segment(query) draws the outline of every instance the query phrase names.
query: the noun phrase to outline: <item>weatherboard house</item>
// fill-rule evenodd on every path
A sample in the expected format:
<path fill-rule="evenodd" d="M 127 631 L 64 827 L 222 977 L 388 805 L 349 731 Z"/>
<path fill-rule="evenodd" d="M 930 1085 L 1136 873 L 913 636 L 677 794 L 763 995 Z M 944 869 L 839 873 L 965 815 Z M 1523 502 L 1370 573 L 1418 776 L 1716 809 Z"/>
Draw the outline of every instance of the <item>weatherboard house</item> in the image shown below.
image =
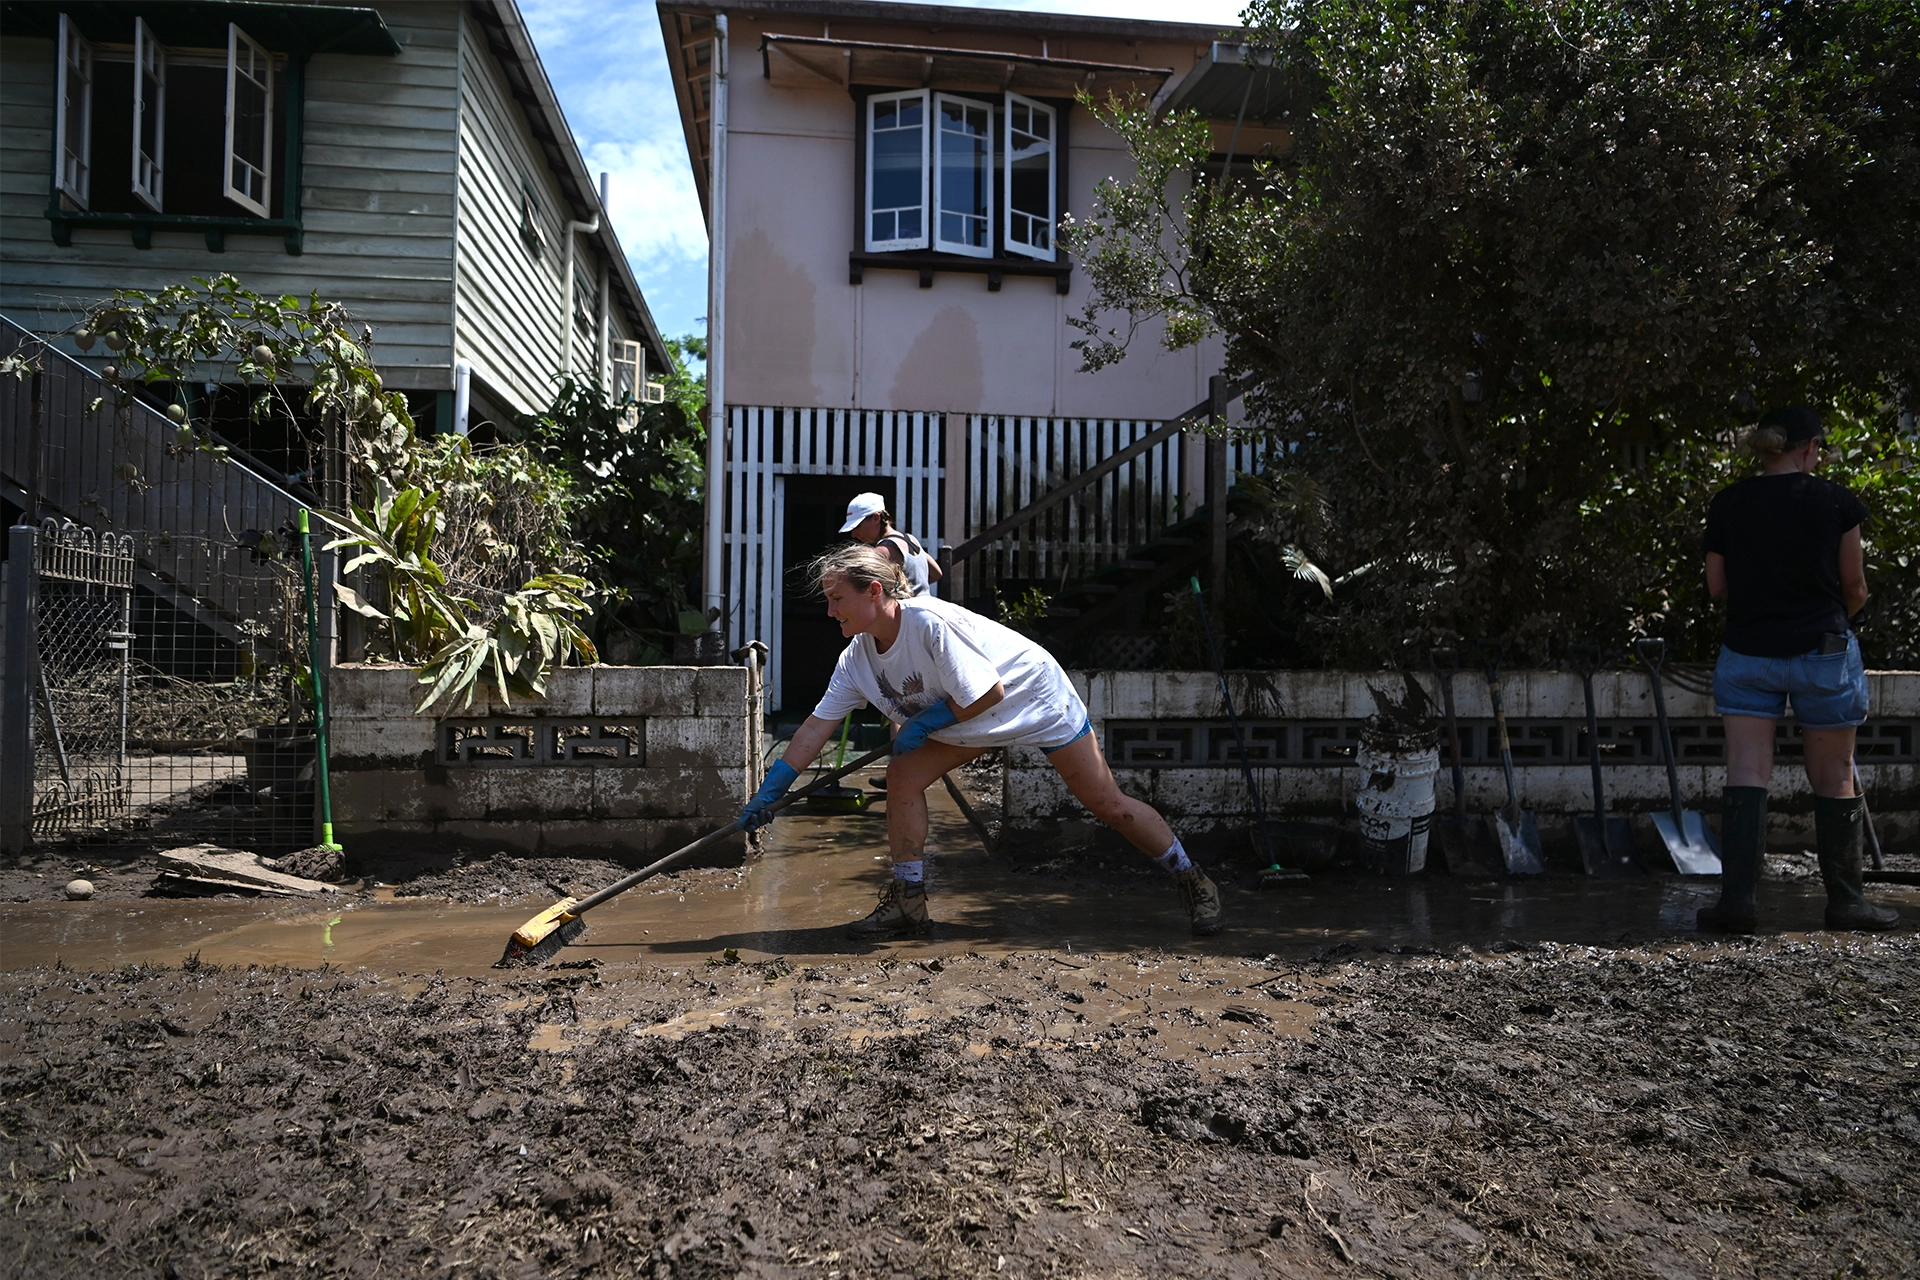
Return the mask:
<path fill-rule="evenodd" d="M 24 329 L 56 333 L 117 287 L 151 290 L 224 271 L 262 295 L 319 293 L 370 326 L 386 383 L 407 393 L 418 421 L 428 430 L 459 429 L 544 406 L 565 373 L 643 395 L 647 371 L 665 359 L 659 336 L 514 0 L 384 0 L 376 6 L 208 0 L 8 0 L 0 9 L 0 312 Z"/>
<path fill-rule="evenodd" d="M 768 690 L 775 704 L 803 710 L 823 686 L 839 635 L 790 574 L 836 534 L 847 498 L 866 488 L 886 495 L 898 525 L 928 545 L 961 551 L 942 589 L 985 609 L 1038 587 L 1059 602 L 1077 599 L 1063 641 L 1108 664 L 1152 638 L 1128 633 L 1126 603 L 1187 567 L 1167 558 L 1128 581 L 1136 550 L 1195 510 L 1247 455 L 1166 425 L 1208 399 L 1218 347 L 1166 352 L 1149 325 L 1120 366 L 1083 374 L 1067 320 L 1084 306 L 1087 284 L 1057 234 L 1064 219 L 1091 211 L 1098 182 L 1129 172 L 1126 149 L 1075 97 L 1142 94 L 1164 109 L 1196 109 L 1212 121 L 1217 163 L 1286 151 L 1291 142 L 1272 96 L 1233 33 L 1199 25 L 845 0 L 662 1 L 658 6 L 695 180 L 710 225 L 710 474 L 705 585 L 735 647 L 760 639 L 772 648 Z M 1004 538 L 968 546 L 1046 494 L 1150 437 L 1153 443 Z"/>

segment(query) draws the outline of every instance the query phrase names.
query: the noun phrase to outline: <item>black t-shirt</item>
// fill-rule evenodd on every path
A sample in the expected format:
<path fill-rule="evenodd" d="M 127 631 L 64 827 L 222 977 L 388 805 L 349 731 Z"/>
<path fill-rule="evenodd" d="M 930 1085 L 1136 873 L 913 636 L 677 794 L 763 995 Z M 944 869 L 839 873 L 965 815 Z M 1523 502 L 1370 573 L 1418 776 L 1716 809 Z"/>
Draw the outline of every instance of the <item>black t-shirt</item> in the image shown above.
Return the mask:
<path fill-rule="evenodd" d="M 1839 577 L 1838 555 L 1841 536 L 1867 519 L 1867 509 L 1848 489 L 1812 474 L 1796 472 L 1754 477 L 1735 483 L 1714 496 L 1707 517 L 1705 550 L 1725 557 L 1728 611 L 1723 643 L 1734 652 L 1757 657 L 1792 657 L 1819 650 L 1823 634 L 1847 632 L 1847 615 Z"/>

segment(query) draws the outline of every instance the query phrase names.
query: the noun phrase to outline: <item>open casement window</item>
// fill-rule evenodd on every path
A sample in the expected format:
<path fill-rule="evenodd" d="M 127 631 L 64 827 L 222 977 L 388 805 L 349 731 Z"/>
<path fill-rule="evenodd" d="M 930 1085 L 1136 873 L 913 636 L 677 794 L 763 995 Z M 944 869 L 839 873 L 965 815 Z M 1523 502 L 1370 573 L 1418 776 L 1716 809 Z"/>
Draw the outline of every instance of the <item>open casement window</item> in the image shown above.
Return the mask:
<path fill-rule="evenodd" d="M 871 252 L 927 248 L 929 241 L 928 217 L 930 132 L 928 118 L 929 92 L 922 90 L 874 96 L 867 101 L 867 210 L 864 246 Z"/>
<path fill-rule="evenodd" d="M 271 55 L 232 23 L 228 25 L 228 42 L 224 196 L 259 216 L 270 217 L 274 67 Z"/>
<path fill-rule="evenodd" d="M 132 167 L 131 182 L 133 194 L 158 213 L 163 207 L 163 193 L 167 54 L 144 20 L 136 17 L 133 76 Z"/>
<path fill-rule="evenodd" d="M 615 405 L 622 406 L 620 424 L 621 431 L 630 431 L 637 427 L 639 418 L 639 404 L 645 401 L 645 355 L 642 343 L 630 340 L 617 340 L 612 345 L 612 399 Z"/>
<path fill-rule="evenodd" d="M 991 105 L 974 100 L 935 94 L 936 133 L 933 173 L 935 206 L 934 249 L 974 257 L 993 256 L 992 212 L 993 136 Z"/>
<path fill-rule="evenodd" d="M 1007 252 L 1050 262 L 1055 260 L 1057 119 L 1055 109 L 1007 91 L 1004 96 L 1005 142 L 1004 213 L 1004 241 Z"/>
<path fill-rule="evenodd" d="M 92 46 L 66 14 L 60 14 L 59 22 L 55 141 L 57 191 L 83 211 L 89 207 L 91 160 L 91 118 L 94 63 Z"/>

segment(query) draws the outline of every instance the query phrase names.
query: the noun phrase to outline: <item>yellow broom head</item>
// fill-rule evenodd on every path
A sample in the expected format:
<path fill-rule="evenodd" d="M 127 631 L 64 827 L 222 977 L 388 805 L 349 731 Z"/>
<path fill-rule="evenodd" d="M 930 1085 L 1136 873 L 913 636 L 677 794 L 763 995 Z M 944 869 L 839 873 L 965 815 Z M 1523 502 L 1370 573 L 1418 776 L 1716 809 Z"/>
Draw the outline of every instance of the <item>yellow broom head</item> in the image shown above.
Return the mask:
<path fill-rule="evenodd" d="M 557 951 L 584 932 L 585 925 L 571 910 L 578 900 L 570 895 L 544 910 L 513 933 L 498 968 L 517 962 L 538 963 Z"/>

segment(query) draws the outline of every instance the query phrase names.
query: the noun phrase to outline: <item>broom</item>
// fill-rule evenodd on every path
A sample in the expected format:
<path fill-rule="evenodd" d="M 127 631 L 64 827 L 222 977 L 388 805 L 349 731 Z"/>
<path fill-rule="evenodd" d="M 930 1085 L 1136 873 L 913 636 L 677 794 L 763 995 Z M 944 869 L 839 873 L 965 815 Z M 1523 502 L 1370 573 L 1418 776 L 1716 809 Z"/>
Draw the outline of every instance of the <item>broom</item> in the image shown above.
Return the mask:
<path fill-rule="evenodd" d="M 737 819 L 725 826 L 636 871 L 582 900 L 567 896 L 532 918 L 512 934 L 496 968 L 543 963 L 586 932 L 582 915 L 644 881 L 680 863 L 742 829 L 741 821 Z M 842 776 L 872 764 L 891 753 L 891 742 L 837 769 L 798 791 L 785 796 L 764 811 L 768 816 L 835 784 Z"/>
<path fill-rule="evenodd" d="M 863 790 L 853 787 L 835 785 L 817 790 L 807 799 L 806 807 L 809 812 L 840 813 L 855 813 L 864 811 L 870 801 Z M 850 712 L 842 721 L 834 768 L 843 773 L 851 719 Z"/>

